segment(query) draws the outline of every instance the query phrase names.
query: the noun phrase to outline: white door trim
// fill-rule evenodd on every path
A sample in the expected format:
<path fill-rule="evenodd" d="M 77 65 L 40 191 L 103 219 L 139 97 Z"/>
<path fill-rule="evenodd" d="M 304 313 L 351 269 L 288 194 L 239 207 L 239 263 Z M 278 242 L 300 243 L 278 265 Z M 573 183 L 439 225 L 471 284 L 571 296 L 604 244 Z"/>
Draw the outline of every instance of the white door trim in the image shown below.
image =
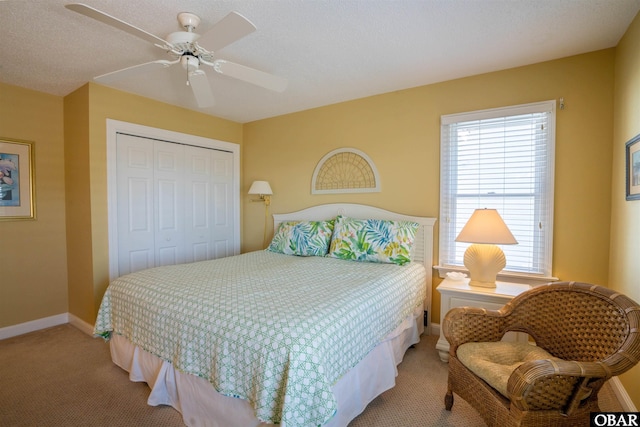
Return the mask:
<path fill-rule="evenodd" d="M 240 148 L 239 144 L 150 127 L 111 119 L 107 119 L 106 123 L 107 167 L 108 222 L 109 264 L 109 281 L 118 277 L 118 273 L 117 194 L 116 168 L 117 134 L 122 133 L 165 141 L 225 151 L 233 153 L 233 199 L 234 237 L 233 254 L 240 254 Z"/>

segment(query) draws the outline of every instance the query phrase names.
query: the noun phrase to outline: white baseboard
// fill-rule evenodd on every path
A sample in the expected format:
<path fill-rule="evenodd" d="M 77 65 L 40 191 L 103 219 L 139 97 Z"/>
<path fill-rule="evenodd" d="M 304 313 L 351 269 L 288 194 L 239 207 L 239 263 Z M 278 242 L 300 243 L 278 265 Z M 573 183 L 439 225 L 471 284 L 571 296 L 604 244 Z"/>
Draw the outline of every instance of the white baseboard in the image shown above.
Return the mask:
<path fill-rule="evenodd" d="M 69 319 L 69 323 L 76 328 L 90 336 L 93 336 L 94 326 L 86 322 L 74 315 L 70 313 L 68 313 Z"/>
<path fill-rule="evenodd" d="M 0 328 L 0 340 L 28 333 L 62 324 L 69 323 L 69 313 L 64 313 L 23 323 L 2 328 Z"/>
<path fill-rule="evenodd" d="M 432 323 L 430 323 L 430 335 L 435 335 L 439 336 L 440 334 L 440 324 Z"/>
<path fill-rule="evenodd" d="M 0 328 L 0 340 L 9 338 L 20 335 L 59 325 L 68 323 L 85 333 L 89 335 L 93 335 L 93 326 L 85 322 L 74 315 L 69 313 L 64 313 L 56 315 L 2 328 Z"/>
<path fill-rule="evenodd" d="M 618 400 L 623 408 L 623 412 L 637 412 L 637 409 L 618 377 L 612 377 L 609 382 Z"/>

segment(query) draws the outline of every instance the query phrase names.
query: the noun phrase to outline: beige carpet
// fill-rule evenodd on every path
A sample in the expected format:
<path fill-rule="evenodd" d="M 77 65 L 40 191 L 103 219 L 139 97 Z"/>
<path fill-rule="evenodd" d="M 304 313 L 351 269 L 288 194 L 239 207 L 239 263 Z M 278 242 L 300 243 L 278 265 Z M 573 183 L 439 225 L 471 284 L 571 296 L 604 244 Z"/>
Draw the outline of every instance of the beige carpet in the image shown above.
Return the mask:
<path fill-rule="evenodd" d="M 0 426 L 129 426 L 144 427 L 183 426 L 180 414 L 170 407 L 152 407 L 145 404 L 150 392 L 146 384 L 129 382 L 127 373 L 111 363 L 108 346 L 103 340 L 92 338 L 68 324 L 0 341 Z M 398 369 L 397 385 L 370 403 L 365 411 L 351 423 L 349 427 L 474 426 L 484 425 L 479 417 L 461 398 L 457 397 L 452 412 L 444 410 L 443 399 L 446 389 L 447 365 L 440 361 L 435 350 L 436 336 L 423 336 L 422 340 L 415 348 L 409 349 Z M 615 411 L 622 410 L 610 388 L 606 385 L 600 395 L 602 410 Z"/>

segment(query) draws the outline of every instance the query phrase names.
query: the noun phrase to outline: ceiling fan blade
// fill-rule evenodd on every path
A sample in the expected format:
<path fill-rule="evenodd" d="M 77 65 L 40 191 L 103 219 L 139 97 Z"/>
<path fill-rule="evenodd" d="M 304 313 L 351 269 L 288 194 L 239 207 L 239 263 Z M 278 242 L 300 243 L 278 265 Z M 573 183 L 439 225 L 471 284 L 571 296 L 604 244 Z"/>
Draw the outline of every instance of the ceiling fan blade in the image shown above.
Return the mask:
<path fill-rule="evenodd" d="M 248 19 L 236 12 L 231 12 L 217 23 L 208 31 L 200 36 L 197 43 L 202 47 L 210 51 L 215 52 L 256 30 L 256 27 Z"/>
<path fill-rule="evenodd" d="M 189 73 L 189 80 L 188 80 L 194 94 L 197 103 L 200 108 L 212 107 L 215 103 L 207 75 L 203 70 L 198 69 Z"/>
<path fill-rule="evenodd" d="M 215 70 L 219 73 L 225 75 L 277 92 L 283 92 L 286 88 L 288 83 L 286 79 L 255 69 L 242 65 L 224 60 L 216 60 L 211 64 L 201 61 L 207 65 L 212 65 Z"/>
<path fill-rule="evenodd" d="M 65 5 L 66 8 L 73 11 L 109 25 L 129 33 L 145 40 L 155 45 L 166 46 L 172 47 L 168 42 L 154 35 L 132 25 L 87 5 L 79 3 Z"/>
<path fill-rule="evenodd" d="M 159 60 L 137 65 L 108 73 L 95 77 L 94 80 L 101 83 L 109 83 L 124 78 L 133 76 L 157 69 L 166 68 L 179 62 L 179 60 L 174 61 L 162 60 Z"/>

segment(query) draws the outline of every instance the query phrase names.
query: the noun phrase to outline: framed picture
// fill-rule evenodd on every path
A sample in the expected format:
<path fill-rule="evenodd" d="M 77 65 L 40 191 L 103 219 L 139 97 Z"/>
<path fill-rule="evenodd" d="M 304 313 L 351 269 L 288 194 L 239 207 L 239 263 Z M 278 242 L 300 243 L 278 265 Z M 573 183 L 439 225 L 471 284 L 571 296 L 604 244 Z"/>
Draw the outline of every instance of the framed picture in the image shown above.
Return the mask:
<path fill-rule="evenodd" d="M 626 143 L 626 200 L 640 200 L 640 134 L 639 134 Z"/>
<path fill-rule="evenodd" d="M 34 164 L 33 142 L 17 140 L 0 137 L 0 221 L 17 220 L 26 220 L 35 219 Z"/>

